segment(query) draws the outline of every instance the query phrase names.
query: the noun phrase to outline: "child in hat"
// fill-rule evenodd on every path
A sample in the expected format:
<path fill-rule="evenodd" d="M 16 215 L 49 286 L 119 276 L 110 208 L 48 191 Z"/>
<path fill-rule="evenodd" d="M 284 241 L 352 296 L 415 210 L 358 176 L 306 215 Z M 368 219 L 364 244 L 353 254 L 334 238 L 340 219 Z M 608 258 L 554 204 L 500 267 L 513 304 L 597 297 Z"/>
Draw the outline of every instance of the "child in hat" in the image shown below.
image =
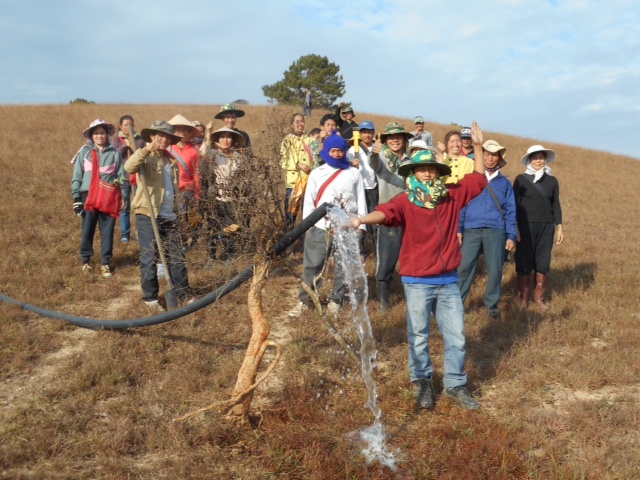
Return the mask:
<path fill-rule="evenodd" d="M 398 172 L 407 179 L 408 191 L 397 196 L 387 203 L 379 205 L 375 211 L 361 218 L 352 219 L 352 225 L 357 228 L 367 224 L 381 224 L 391 227 L 401 227 L 403 231 L 400 259 L 400 268 L 407 306 L 410 378 L 414 386 L 414 399 L 420 408 L 431 409 L 435 408 L 435 393 L 432 381 L 433 369 L 428 346 L 430 317 L 433 310 L 444 339 L 444 395 L 452 398 L 463 408 L 471 410 L 479 408 L 479 404 L 467 390 L 467 376 L 464 370 L 465 346 L 464 308 L 461 300 L 456 270 L 460 263 L 461 257 L 457 234 L 460 210 L 479 194 L 487 184 L 481 152 L 482 132 L 474 121 L 474 144 L 479 152 L 475 166 L 475 173 L 465 176 L 456 187 L 448 188 L 439 177 L 450 174 L 450 167 L 438 162 L 432 150 L 417 150 L 410 160 L 402 163 Z"/>

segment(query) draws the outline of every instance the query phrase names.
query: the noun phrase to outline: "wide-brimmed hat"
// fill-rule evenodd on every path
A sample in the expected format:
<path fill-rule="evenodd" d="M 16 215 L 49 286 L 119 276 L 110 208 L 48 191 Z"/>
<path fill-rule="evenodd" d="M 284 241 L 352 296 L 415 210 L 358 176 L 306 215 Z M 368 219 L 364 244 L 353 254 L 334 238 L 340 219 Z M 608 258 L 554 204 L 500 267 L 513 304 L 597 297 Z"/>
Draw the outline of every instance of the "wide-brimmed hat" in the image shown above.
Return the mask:
<path fill-rule="evenodd" d="M 425 122 L 423 117 L 421 116 L 416 116 L 414 119 L 414 124 L 424 124 Z"/>
<path fill-rule="evenodd" d="M 350 106 L 345 106 L 345 107 L 341 109 L 341 114 L 350 113 L 348 112 L 353 113 L 354 118 L 356 116 L 354 111 L 352 107 Z"/>
<path fill-rule="evenodd" d="M 546 152 L 546 163 L 549 164 L 553 162 L 555 158 L 556 154 L 553 150 L 545 148 L 541 145 L 533 145 L 528 149 L 526 154 L 521 158 L 521 162 L 525 167 L 528 163 L 529 158 L 533 153 L 542 152 Z"/>
<path fill-rule="evenodd" d="M 112 136 L 115 132 L 115 127 L 111 124 L 101 119 L 97 119 L 90 123 L 88 128 L 83 131 L 83 136 L 88 139 L 91 139 L 92 130 L 100 126 L 104 127 L 107 132 L 108 136 Z"/>
<path fill-rule="evenodd" d="M 245 142 L 244 138 L 241 134 L 234 130 L 227 127 L 223 127 L 212 133 L 211 138 L 212 143 L 217 143 L 221 134 L 225 132 L 231 133 L 235 138 L 235 148 L 242 148 Z"/>
<path fill-rule="evenodd" d="M 182 115 L 178 114 L 168 121 L 168 123 L 175 127 L 176 126 L 185 126 L 190 128 L 192 132 L 196 129 L 194 123 L 190 121 Z"/>
<path fill-rule="evenodd" d="M 182 138 L 173 134 L 173 125 L 161 120 L 157 120 L 153 122 L 150 128 L 146 128 L 141 131 L 140 134 L 143 140 L 147 142 L 151 142 L 151 135 L 155 133 L 162 133 L 170 136 L 171 145 L 181 142 Z"/>
<path fill-rule="evenodd" d="M 386 142 L 386 137 L 390 135 L 398 134 L 402 134 L 408 142 L 409 139 L 414 137 L 414 135 L 404 129 L 403 125 L 397 122 L 393 122 L 388 124 L 387 124 L 385 128 L 385 132 L 381 136 L 381 142 L 384 143 Z"/>
<path fill-rule="evenodd" d="M 245 114 L 244 110 L 239 110 L 235 108 L 235 104 L 229 103 L 222 106 L 220 112 L 213 117 L 216 119 L 223 119 L 224 114 L 235 114 L 237 118 L 242 118 Z"/>
<path fill-rule="evenodd" d="M 497 141 L 493 140 L 486 140 L 482 146 L 483 149 L 489 152 L 494 153 L 500 153 L 500 157 L 501 159 L 498 164 L 498 168 L 503 168 L 507 164 L 505 159 L 506 151 L 506 147 L 501 146 Z"/>
<path fill-rule="evenodd" d="M 409 155 L 411 155 L 414 151 L 419 150 L 425 150 L 429 148 L 428 144 L 423 140 L 414 140 L 409 147 Z"/>
<path fill-rule="evenodd" d="M 472 138 L 472 132 L 470 127 L 462 127 L 460 131 L 460 134 L 461 138 Z"/>
<path fill-rule="evenodd" d="M 418 150 L 412 154 L 410 159 L 405 160 L 398 168 L 398 173 L 405 178 L 417 167 L 427 165 L 436 167 L 438 171 L 439 176 L 451 175 L 451 168 L 444 164 L 437 162 L 436 158 L 436 154 L 434 150 L 428 148 L 424 150 Z"/>

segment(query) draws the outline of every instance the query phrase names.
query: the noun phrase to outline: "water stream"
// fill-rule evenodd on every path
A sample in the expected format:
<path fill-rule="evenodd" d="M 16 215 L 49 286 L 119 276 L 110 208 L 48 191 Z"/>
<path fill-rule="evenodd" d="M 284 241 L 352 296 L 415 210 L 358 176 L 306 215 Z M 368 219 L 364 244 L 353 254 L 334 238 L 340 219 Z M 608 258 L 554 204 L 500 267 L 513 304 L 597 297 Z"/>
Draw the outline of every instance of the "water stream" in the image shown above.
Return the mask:
<path fill-rule="evenodd" d="M 360 256 L 358 240 L 358 234 L 350 225 L 350 220 L 345 211 L 337 207 L 328 209 L 328 217 L 333 225 L 334 241 L 336 252 L 335 260 L 340 263 L 345 273 L 345 281 L 349 286 L 349 296 L 357 331 L 361 344 L 360 352 L 362 374 L 367 391 L 367 400 L 365 407 L 369 408 L 374 416 L 374 424 L 359 431 L 360 438 L 366 445 L 363 452 L 369 463 L 376 461 L 396 471 L 396 460 L 393 453 L 389 452 L 385 443 L 386 437 L 385 429 L 381 420 L 382 412 L 377 402 L 377 386 L 373 376 L 377 354 L 377 350 L 367 309 L 368 289 L 367 277 Z"/>

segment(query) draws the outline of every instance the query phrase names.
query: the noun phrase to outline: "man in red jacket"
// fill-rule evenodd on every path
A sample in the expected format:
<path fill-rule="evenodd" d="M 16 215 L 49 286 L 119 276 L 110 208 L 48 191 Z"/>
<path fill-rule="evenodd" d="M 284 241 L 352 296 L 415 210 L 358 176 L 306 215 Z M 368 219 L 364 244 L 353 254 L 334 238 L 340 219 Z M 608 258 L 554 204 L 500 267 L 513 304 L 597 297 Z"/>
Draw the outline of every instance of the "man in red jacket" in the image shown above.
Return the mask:
<path fill-rule="evenodd" d="M 195 125 L 183 116 L 179 114 L 167 122 L 174 127 L 174 134 L 182 139 L 178 143 L 167 148 L 167 152 L 173 156 L 177 161 L 179 172 L 179 192 L 180 222 L 182 233 L 182 242 L 185 249 L 194 241 L 193 232 L 190 231 L 188 213 L 195 210 L 196 204 L 196 200 L 199 196 L 199 188 L 200 182 L 198 176 L 200 157 L 200 153 L 191 140 L 199 133 Z"/>
<path fill-rule="evenodd" d="M 487 183 L 484 171 L 481 147 L 483 136 L 479 126 L 473 122 L 473 143 L 477 150 L 474 173 L 468 174 L 457 185 L 445 185 L 439 177 L 451 174 L 450 168 L 436 161 L 436 152 L 430 149 L 416 151 L 409 160 L 405 160 L 398 169 L 399 174 L 407 179 L 407 191 L 378 206 L 375 211 L 361 218 L 352 220 L 352 225 L 357 228 L 362 224 L 382 224 L 388 227 L 402 227 L 403 233 L 400 255 L 400 272 L 406 296 L 409 352 L 409 369 L 416 403 L 420 408 L 431 409 L 435 408 L 435 392 L 432 380 L 433 368 L 429 352 L 429 325 L 432 310 L 444 339 L 444 396 L 454 399 L 463 409 L 474 410 L 480 406 L 467 389 L 467 376 L 464 371 L 465 343 L 464 309 L 458 285 L 457 269 L 462 259 L 457 234 L 460 210 L 484 189 Z"/>

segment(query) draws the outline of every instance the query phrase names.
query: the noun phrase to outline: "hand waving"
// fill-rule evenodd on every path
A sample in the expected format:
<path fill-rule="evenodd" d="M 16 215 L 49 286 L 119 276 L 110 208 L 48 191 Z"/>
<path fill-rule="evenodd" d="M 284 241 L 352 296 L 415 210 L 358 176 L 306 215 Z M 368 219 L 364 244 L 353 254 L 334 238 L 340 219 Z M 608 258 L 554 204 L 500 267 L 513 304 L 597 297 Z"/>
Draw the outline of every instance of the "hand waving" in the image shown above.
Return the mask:
<path fill-rule="evenodd" d="M 483 143 L 483 133 L 476 121 L 472 122 L 471 130 L 472 140 L 474 145 L 482 145 Z"/>

